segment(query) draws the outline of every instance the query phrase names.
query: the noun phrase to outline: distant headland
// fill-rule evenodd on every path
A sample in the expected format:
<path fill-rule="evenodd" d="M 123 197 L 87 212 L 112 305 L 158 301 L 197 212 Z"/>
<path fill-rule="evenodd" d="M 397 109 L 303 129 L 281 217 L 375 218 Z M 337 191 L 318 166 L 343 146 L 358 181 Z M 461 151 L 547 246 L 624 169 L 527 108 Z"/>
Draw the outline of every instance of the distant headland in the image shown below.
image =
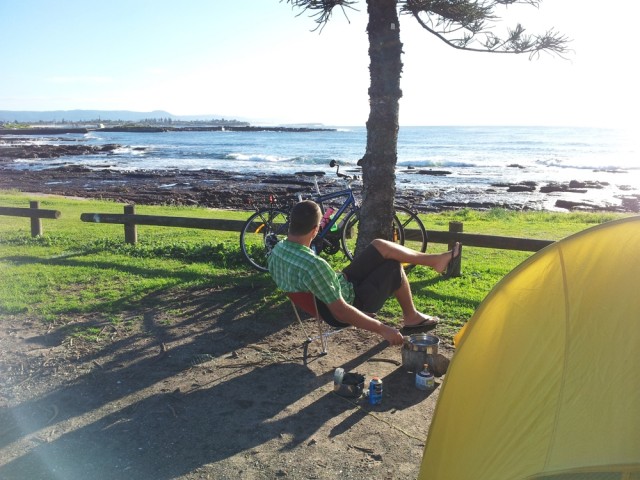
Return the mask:
<path fill-rule="evenodd" d="M 64 123 L 99 123 L 116 122 L 120 123 L 131 122 L 160 122 L 164 123 L 179 122 L 214 122 L 218 124 L 248 124 L 247 119 L 226 119 L 220 115 L 197 115 L 185 116 L 175 115 L 163 110 L 144 112 L 125 110 L 87 110 L 75 109 L 73 110 L 33 111 L 20 111 L 0 110 L 0 122 L 38 123 L 42 122 L 59 124 Z"/>
<path fill-rule="evenodd" d="M 165 111 L 138 112 L 125 110 L 71 110 L 49 111 L 16 111 L 0 110 L 0 134 L 40 134 L 85 133 L 95 130 L 114 132 L 124 132 L 147 133 L 174 131 L 285 131 L 289 132 L 328 131 L 335 129 L 325 127 L 321 124 L 304 124 L 268 126 L 254 125 L 244 120 L 224 118 L 218 115 L 178 116 Z"/>
<path fill-rule="evenodd" d="M 0 128 L 0 135 L 36 135 L 59 134 L 83 134 L 92 131 L 141 133 L 153 133 L 175 131 L 173 132 L 186 131 L 231 131 L 254 132 L 266 131 L 283 132 L 302 132 L 325 131 L 331 131 L 336 129 L 322 128 L 294 127 L 272 126 L 274 127 L 263 126 L 253 126 L 249 125 L 237 126 L 212 126 L 156 127 L 141 125 L 121 125 L 119 126 L 108 127 L 104 126 L 95 128 L 43 127 Z"/>

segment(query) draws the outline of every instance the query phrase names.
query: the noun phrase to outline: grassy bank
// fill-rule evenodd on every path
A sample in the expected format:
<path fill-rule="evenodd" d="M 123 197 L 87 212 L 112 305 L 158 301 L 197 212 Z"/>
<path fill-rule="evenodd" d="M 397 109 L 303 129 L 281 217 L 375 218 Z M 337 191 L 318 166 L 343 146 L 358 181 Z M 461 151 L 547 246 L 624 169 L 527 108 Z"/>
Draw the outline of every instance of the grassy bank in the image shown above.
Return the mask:
<path fill-rule="evenodd" d="M 282 315 L 284 298 L 275 291 L 268 276 L 251 270 L 244 262 L 239 249 L 237 233 L 190 229 L 138 226 L 138 245 L 124 244 L 123 226 L 80 222 L 81 213 L 122 213 L 122 203 L 30 195 L 4 191 L 0 193 L 0 206 L 27 207 L 29 200 L 40 200 L 41 208 L 59 210 L 62 214 L 58 220 L 42 220 L 44 235 L 31 239 L 29 218 L 0 217 L 0 268 L 3 280 L 0 284 L 0 318 L 24 319 L 68 326 L 68 335 L 82 336 L 97 341 L 105 340 L 105 325 L 135 329 L 142 329 L 141 307 L 152 304 L 156 295 L 165 292 L 187 292 L 191 289 L 206 287 L 232 293 L 228 286 L 257 289 L 261 292 L 262 303 L 254 307 L 261 312 L 259 321 L 268 321 L 270 315 Z M 409 275 L 418 308 L 445 319 L 439 334 L 450 336 L 470 317 L 477 306 L 498 281 L 532 253 L 465 247 L 462 266 L 463 276 L 445 281 L 431 270 L 415 268 Z M 556 240 L 594 225 L 621 217 L 615 214 L 574 214 L 531 212 L 518 213 L 499 210 L 485 212 L 463 211 L 425 215 L 424 222 L 429 230 L 447 230 L 449 221 L 463 221 L 465 232 Z M 136 206 L 138 214 L 197 217 L 245 219 L 249 212 L 214 211 L 193 207 Z M 381 314 L 392 322 L 400 314 L 396 302 L 389 301 Z M 178 301 L 170 307 L 172 316 L 179 317 L 185 307 Z M 221 294 L 220 305 L 233 302 L 233 293 Z M 329 258 L 337 268 L 344 262 L 342 254 Z M 430 245 L 429 251 L 443 251 L 445 245 Z"/>

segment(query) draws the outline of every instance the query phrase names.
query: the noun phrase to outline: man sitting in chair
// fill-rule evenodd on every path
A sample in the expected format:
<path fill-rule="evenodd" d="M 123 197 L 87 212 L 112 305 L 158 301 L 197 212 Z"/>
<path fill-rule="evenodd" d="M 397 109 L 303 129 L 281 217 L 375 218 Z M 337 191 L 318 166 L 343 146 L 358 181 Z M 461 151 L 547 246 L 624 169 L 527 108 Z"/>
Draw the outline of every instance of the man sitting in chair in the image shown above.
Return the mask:
<path fill-rule="evenodd" d="M 403 344 L 403 336 L 400 331 L 373 318 L 370 314 L 378 311 L 390 295 L 394 295 L 400 304 L 403 314 L 403 329 L 421 328 L 426 331 L 435 328 L 439 319 L 418 312 L 414 305 L 410 288 L 402 263 L 428 266 L 441 273 L 450 272 L 455 260 L 459 261 L 462 246 L 457 242 L 453 250 L 440 254 L 420 253 L 389 241 L 376 239 L 341 272 L 335 272 L 326 261 L 314 253 L 310 246 L 320 227 L 321 210 L 314 201 L 306 200 L 295 205 L 291 212 L 287 239 L 278 243 L 272 251 L 268 259 L 269 271 L 278 288 L 286 292 L 311 292 L 315 297 L 320 315 L 326 322 L 335 327 L 354 326 L 379 334 L 392 345 Z"/>

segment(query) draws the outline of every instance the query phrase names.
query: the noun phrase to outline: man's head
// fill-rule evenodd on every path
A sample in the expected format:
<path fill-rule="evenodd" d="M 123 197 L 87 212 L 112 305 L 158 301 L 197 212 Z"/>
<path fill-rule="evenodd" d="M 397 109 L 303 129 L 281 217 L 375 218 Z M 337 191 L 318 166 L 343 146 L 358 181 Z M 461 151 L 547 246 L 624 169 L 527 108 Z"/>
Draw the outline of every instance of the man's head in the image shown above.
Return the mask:
<path fill-rule="evenodd" d="M 318 205 L 314 202 L 310 200 L 305 200 L 296 204 L 291 211 L 289 222 L 289 234 L 295 236 L 301 236 L 309 233 L 318 226 L 322 217 L 321 211 Z"/>

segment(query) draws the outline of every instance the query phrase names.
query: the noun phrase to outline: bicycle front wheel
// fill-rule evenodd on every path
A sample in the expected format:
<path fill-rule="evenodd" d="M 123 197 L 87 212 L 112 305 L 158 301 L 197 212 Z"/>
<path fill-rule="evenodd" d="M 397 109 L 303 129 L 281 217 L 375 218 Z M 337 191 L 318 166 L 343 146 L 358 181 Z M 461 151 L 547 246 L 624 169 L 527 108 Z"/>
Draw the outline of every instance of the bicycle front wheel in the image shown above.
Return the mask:
<path fill-rule="evenodd" d="M 267 271 L 267 258 L 273 248 L 278 242 L 286 237 L 288 229 L 289 219 L 289 213 L 282 210 L 269 208 L 265 208 L 258 211 L 251 216 L 245 223 L 241 231 L 240 238 L 240 246 L 243 254 L 250 265 L 260 271 Z"/>

